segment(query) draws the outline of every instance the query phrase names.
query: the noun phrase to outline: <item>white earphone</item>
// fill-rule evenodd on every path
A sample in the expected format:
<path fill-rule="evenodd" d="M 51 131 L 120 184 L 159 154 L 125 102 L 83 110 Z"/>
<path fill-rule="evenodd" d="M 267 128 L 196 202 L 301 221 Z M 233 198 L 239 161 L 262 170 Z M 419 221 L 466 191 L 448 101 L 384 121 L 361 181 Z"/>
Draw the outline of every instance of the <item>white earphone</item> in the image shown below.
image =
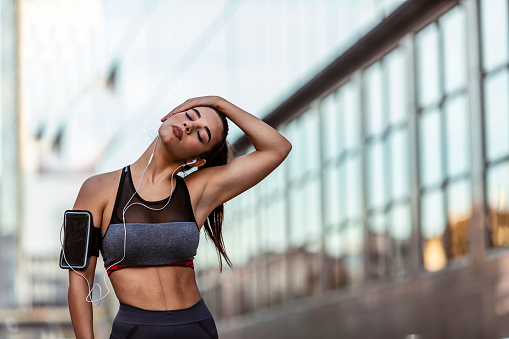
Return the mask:
<path fill-rule="evenodd" d="M 180 166 L 190 165 L 194 164 L 198 162 L 198 159 L 194 159 L 194 160 L 188 162 L 183 165 L 179 166 L 182 167 Z M 148 166 L 151 162 L 153 158 L 154 154 L 154 152 L 151 155 L 151 156 L 147 165 L 147 168 Z M 155 151 L 155 145 L 154 147 L 154 151 Z M 156 142 L 157 144 L 157 139 Z"/>

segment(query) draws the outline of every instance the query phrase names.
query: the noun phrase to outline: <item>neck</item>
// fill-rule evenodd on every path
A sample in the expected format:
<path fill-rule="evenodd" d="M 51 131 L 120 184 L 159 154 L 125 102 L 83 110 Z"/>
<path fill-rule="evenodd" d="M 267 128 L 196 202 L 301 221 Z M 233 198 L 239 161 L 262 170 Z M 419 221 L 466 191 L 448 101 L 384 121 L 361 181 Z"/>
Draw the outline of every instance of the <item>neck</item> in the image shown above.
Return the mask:
<path fill-rule="evenodd" d="M 158 135 L 138 159 L 131 165 L 131 169 L 136 172 L 137 176 L 141 176 L 141 173 L 146 169 L 143 179 L 155 184 L 163 182 L 170 181 L 171 174 L 182 164 L 173 162 L 168 157 L 161 145 L 160 137 Z M 153 153 L 153 157 L 148 167 L 147 166 Z M 177 175 L 178 171 L 173 174 Z M 179 170 L 183 168 L 182 166 Z"/>

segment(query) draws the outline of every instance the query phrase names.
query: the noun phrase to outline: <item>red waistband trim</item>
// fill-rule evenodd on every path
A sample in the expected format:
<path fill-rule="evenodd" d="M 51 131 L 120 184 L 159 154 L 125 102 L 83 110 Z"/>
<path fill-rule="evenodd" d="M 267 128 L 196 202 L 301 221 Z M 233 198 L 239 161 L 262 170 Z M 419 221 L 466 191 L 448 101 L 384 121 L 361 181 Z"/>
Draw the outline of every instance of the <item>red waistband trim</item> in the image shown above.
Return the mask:
<path fill-rule="evenodd" d="M 189 261 L 180 263 L 169 264 L 159 265 L 113 265 L 107 269 L 108 278 L 114 271 L 115 271 L 126 268 L 133 267 L 151 267 L 170 266 L 174 266 L 189 267 L 193 269 L 194 269 L 194 264 L 193 259 Z"/>

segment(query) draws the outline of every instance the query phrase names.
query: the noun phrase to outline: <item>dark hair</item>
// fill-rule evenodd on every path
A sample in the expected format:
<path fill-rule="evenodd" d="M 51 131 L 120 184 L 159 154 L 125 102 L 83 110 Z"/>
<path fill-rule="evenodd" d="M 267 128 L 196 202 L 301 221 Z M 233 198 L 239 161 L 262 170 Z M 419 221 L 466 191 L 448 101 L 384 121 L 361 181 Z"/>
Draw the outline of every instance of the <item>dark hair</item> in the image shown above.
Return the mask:
<path fill-rule="evenodd" d="M 215 110 L 221 121 L 222 122 L 223 130 L 220 141 L 215 144 L 211 149 L 199 155 L 200 159 L 205 159 L 206 163 L 197 170 L 201 170 L 205 168 L 224 165 L 231 161 L 233 157 L 233 148 L 226 140 L 229 129 L 227 120 L 225 114 L 217 109 L 212 107 L 209 107 Z M 209 214 L 208 218 L 210 223 L 210 228 L 206 220 L 204 225 L 207 236 L 214 242 L 220 265 L 220 272 L 222 272 L 222 263 L 221 254 L 223 256 L 230 267 L 233 266 L 224 248 L 224 244 L 222 236 L 222 225 L 224 218 L 224 204 L 220 204 Z M 184 171 L 190 169 L 190 166 L 184 167 Z"/>

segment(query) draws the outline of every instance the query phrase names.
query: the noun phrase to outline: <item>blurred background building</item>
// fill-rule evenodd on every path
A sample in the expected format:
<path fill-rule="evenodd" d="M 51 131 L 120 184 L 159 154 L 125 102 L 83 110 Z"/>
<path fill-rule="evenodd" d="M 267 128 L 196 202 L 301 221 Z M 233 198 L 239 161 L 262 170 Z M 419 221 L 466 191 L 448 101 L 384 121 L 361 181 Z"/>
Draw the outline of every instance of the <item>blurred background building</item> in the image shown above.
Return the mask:
<path fill-rule="evenodd" d="M 222 96 L 278 128 L 294 144 L 290 157 L 263 182 L 225 204 L 224 241 L 234 269 L 224 264 L 220 274 L 214 245 L 203 236 L 194 265 L 200 290 L 214 316 L 221 338 L 497 338 L 509 337 L 509 209 L 506 196 L 509 189 L 509 5 L 507 0 L 216 0 L 212 1 L 30 0 L 0 0 L 1 30 L 0 231 L 0 338 L 51 338 L 74 337 L 67 309 L 67 272 L 58 268 L 59 233 L 64 211 L 71 208 L 82 182 L 91 174 L 118 169 L 137 159 L 156 134 L 160 117 L 189 97 L 213 94 Z M 107 337 L 118 304 L 113 295 L 93 310 L 97 338 Z M 239 155 L 254 150 L 238 128 L 232 128 L 229 138 Z M 104 273 L 99 262 L 95 279 L 102 281 Z"/>

